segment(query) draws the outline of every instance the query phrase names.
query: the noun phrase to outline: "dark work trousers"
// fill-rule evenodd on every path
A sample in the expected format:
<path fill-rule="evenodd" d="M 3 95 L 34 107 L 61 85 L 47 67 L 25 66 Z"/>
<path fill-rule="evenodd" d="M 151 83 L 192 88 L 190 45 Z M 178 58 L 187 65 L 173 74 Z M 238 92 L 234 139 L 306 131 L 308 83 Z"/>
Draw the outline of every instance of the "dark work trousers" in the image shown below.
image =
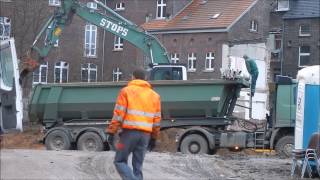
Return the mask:
<path fill-rule="evenodd" d="M 118 172 L 122 178 L 124 180 L 141 180 L 143 179 L 142 168 L 145 155 L 148 145 L 150 138 L 150 134 L 141 131 L 135 130 L 130 130 L 124 129 L 122 133 L 120 135 L 120 140 L 118 144 L 116 146 L 116 153 L 114 161 L 115 166 Z M 132 160 L 133 172 L 131 169 L 128 165 L 128 157 L 132 152 Z"/>
<path fill-rule="evenodd" d="M 256 82 L 259 74 L 258 71 L 256 71 L 252 73 L 251 76 L 251 91 L 252 97 L 254 95 L 256 87 Z"/>

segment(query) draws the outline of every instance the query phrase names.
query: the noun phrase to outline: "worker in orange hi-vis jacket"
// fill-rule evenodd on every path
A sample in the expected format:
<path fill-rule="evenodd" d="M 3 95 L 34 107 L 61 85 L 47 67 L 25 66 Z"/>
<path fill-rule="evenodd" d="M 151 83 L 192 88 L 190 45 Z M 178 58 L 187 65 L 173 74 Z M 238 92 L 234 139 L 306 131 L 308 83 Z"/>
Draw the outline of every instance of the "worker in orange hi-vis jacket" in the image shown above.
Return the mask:
<path fill-rule="evenodd" d="M 141 69 L 133 71 L 132 80 L 120 92 L 117 99 L 111 124 L 107 128 L 108 138 L 108 142 L 116 151 L 114 162 L 116 168 L 123 180 L 143 180 L 142 168 L 145 154 L 148 149 L 151 151 L 155 146 L 158 137 L 160 132 L 161 110 L 161 103 L 160 96 L 153 90 L 151 85 L 145 80 L 145 71 Z M 114 136 L 121 127 L 122 130 L 119 142 L 114 147 Z M 132 154 L 132 158 L 133 172 L 128 165 L 128 157 L 131 152 Z"/>

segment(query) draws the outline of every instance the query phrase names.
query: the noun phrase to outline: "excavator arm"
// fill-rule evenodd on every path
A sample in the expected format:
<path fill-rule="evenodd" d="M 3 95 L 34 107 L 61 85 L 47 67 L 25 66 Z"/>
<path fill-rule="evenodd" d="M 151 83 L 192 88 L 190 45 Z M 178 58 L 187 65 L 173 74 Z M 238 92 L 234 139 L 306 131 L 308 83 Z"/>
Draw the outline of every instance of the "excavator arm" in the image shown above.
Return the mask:
<path fill-rule="evenodd" d="M 157 39 L 157 38 L 140 29 L 137 25 L 127 20 L 109 8 L 99 1 L 95 0 L 96 3 L 102 8 L 110 14 L 106 15 L 99 12 L 89 8 L 76 0 L 62 0 L 61 7 L 57 8 L 55 13 L 44 26 L 33 44 L 32 49 L 37 51 L 40 57 L 46 57 L 53 45 L 59 38 L 64 28 L 72 19 L 75 14 L 90 23 L 100 27 L 109 32 L 126 40 L 141 50 L 144 54 L 150 58 L 152 63 L 155 64 L 170 63 L 168 56 L 165 49 Z M 36 47 L 37 41 L 44 32 L 48 32 L 46 38 L 44 47 L 40 48 Z M 47 28 L 50 26 L 52 28 Z"/>

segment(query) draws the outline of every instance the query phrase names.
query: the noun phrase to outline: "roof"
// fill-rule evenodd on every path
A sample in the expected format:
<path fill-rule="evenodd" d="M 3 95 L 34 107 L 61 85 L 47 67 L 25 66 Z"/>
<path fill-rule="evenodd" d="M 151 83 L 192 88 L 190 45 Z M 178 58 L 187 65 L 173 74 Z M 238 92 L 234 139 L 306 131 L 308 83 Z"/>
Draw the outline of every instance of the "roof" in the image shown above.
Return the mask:
<path fill-rule="evenodd" d="M 155 19 L 142 25 L 143 28 L 149 31 L 155 31 L 178 30 L 203 29 L 226 29 L 237 20 L 240 16 L 246 12 L 246 10 L 257 0 L 194 0 L 189 4 L 175 16 L 171 19 L 167 20 L 159 20 Z"/>
<path fill-rule="evenodd" d="M 290 0 L 289 3 L 289 11 L 284 14 L 283 19 L 289 19 L 308 18 L 315 18 L 320 17 L 320 1 L 318 0 Z"/>

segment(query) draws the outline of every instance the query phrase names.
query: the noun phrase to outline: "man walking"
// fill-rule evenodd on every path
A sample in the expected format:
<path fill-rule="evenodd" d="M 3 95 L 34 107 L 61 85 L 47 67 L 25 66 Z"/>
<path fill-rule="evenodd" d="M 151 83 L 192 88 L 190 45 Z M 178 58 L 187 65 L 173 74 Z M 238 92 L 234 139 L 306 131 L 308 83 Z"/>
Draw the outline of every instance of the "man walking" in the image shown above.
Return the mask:
<path fill-rule="evenodd" d="M 246 67 L 251 76 L 251 96 L 254 96 L 255 91 L 256 83 L 258 76 L 259 73 L 256 62 L 252 59 L 251 59 L 246 55 L 243 56 L 243 57 L 245 61 Z"/>
<path fill-rule="evenodd" d="M 107 128 L 108 137 L 108 141 L 113 147 L 114 141 L 114 134 L 116 134 L 119 128 L 123 128 L 120 134 L 120 142 L 115 146 L 116 152 L 114 163 L 116 168 L 123 180 L 143 180 L 142 168 L 145 155 L 147 149 L 152 150 L 155 146 L 156 139 L 158 138 L 160 132 L 161 110 L 161 105 L 160 96 L 154 91 L 153 91 L 151 86 L 145 79 L 145 72 L 141 69 L 133 71 L 132 81 L 129 82 L 128 85 L 121 90 L 118 96 L 114 111 L 113 117 L 111 123 Z M 133 172 L 128 165 L 128 157 L 131 152 L 132 154 L 132 160 Z"/>

